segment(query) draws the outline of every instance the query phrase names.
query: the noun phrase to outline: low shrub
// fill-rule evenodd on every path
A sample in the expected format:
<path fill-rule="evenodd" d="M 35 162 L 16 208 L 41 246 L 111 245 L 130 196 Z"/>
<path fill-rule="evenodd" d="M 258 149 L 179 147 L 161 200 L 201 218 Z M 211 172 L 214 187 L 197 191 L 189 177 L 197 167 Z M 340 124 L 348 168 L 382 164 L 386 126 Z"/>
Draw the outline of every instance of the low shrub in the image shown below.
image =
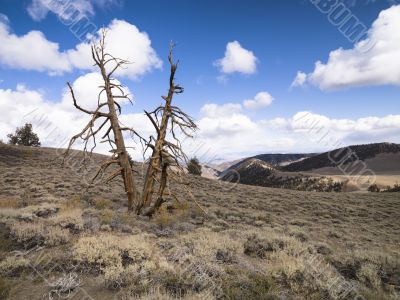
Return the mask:
<path fill-rule="evenodd" d="M 0 275 L 4 276 L 8 276 L 10 277 L 19 275 L 21 271 L 29 265 L 29 260 L 25 258 L 21 257 L 10 256 L 1 261 L 0 264 Z"/>
<path fill-rule="evenodd" d="M 20 222 L 16 222 L 11 224 L 11 235 L 16 238 L 18 242 L 23 243 L 29 248 L 33 247 L 37 245 L 44 244 L 50 246 L 54 246 L 67 243 L 70 238 L 68 230 L 58 227 L 47 225 L 46 227 L 44 223 L 35 222 L 31 223 Z"/>
<path fill-rule="evenodd" d="M 244 254 L 248 255 L 249 256 L 261 258 L 265 258 L 267 252 L 270 252 L 283 249 L 285 245 L 284 241 L 277 239 L 271 240 L 263 238 L 258 237 L 258 236 L 254 234 L 247 238 L 247 241 L 243 244 L 244 248 Z"/>
<path fill-rule="evenodd" d="M 93 236 L 81 237 L 74 246 L 74 254 L 75 260 L 86 265 L 89 269 L 100 270 L 104 275 L 105 280 L 108 287 L 115 289 L 131 284 L 136 278 L 145 273 L 157 269 L 157 265 L 152 260 L 154 259 L 152 255 L 154 247 L 151 246 L 147 240 L 147 235 L 114 236 L 108 233 L 104 233 L 97 236 Z M 163 266 L 159 262 L 158 266 Z"/>
<path fill-rule="evenodd" d="M 107 209 L 112 207 L 112 201 L 108 199 L 101 198 L 97 198 L 93 200 L 93 202 L 95 207 L 100 210 Z"/>
<path fill-rule="evenodd" d="M 379 270 L 378 270 L 377 266 L 370 263 L 366 263 L 368 264 L 363 264 L 357 273 L 357 277 L 359 280 L 361 282 L 366 286 L 370 288 L 375 290 L 377 289 L 382 285 L 381 280 L 378 274 Z"/>
<path fill-rule="evenodd" d="M 267 299 L 265 300 L 281 299 L 277 296 L 276 289 L 276 285 L 273 279 L 267 275 L 255 272 L 253 273 L 243 272 L 243 270 L 234 268 L 227 271 L 228 275 L 222 282 L 222 287 L 221 285 L 223 295 L 220 299 L 241 299 L 245 300 L 249 299 Z"/>

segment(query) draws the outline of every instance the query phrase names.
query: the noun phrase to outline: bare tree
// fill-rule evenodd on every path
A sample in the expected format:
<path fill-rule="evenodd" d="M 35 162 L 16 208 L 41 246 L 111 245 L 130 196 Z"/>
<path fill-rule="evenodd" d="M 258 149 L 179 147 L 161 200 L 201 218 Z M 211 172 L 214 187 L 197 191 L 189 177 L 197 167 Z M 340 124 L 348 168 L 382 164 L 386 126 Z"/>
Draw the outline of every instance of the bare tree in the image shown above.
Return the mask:
<path fill-rule="evenodd" d="M 173 170 L 183 171 L 182 162 L 187 162 L 187 157 L 183 151 L 180 138 L 182 134 L 187 137 L 192 137 L 192 132 L 198 128 L 192 119 L 178 107 L 172 105 L 173 95 L 183 93 L 183 88 L 175 83 L 175 75 L 179 62 L 174 63 L 172 55 L 173 49 L 173 44 L 170 45 L 169 59 L 170 67 L 170 74 L 168 96 L 161 96 L 165 102 L 153 111 L 145 113 L 153 125 L 157 133 L 156 137 L 151 136 L 148 142 L 133 129 L 122 125 L 119 119 L 121 112 L 121 106 L 117 100 L 126 98 L 130 101 L 129 97 L 124 91 L 122 85 L 115 82 L 111 77 L 119 68 L 123 67 L 130 62 L 113 56 L 105 51 L 105 42 L 106 32 L 103 31 L 99 43 L 92 46 L 92 57 L 102 76 L 103 84 L 99 93 L 96 110 L 89 110 L 82 107 L 78 104 L 72 86 L 68 83 L 74 106 L 79 110 L 91 116 L 90 120 L 81 132 L 72 137 L 64 156 L 64 160 L 68 155 L 73 144 L 79 139 L 83 141 L 84 147 L 84 157 L 91 155 L 96 147 L 96 139 L 99 134 L 101 138 L 100 143 L 108 143 L 111 148 L 112 156 L 102 163 L 92 180 L 92 182 L 104 174 L 113 165 L 113 170 L 107 176 L 105 182 L 109 182 L 118 176 L 122 176 L 128 199 L 128 210 L 136 209 L 136 214 L 151 216 L 158 210 L 165 201 L 164 197 L 169 178 L 173 178 L 176 174 Z M 123 134 L 124 130 L 130 132 L 132 136 L 138 137 L 142 145 L 146 145 L 144 152 L 151 148 L 152 154 L 149 160 L 142 194 L 137 191 L 129 155 L 126 149 Z M 156 182 L 158 187 L 155 199 L 153 199 Z M 168 195 L 178 198 L 169 191 Z M 101 99 L 104 92 L 106 99 Z M 167 136 L 171 136 L 171 140 L 167 140 Z"/>
<path fill-rule="evenodd" d="M 100 143 L 108 143 L 111 148 L 112 156 L 102 163 L 92 180 L 92 182 L 104 174 L 111 166 L 115 166 L 106 178 L 104 182 L 108 182 L 121 175 L 123 179 L 124 185 L 128 200 L 128 209 L 133 210 L 135 204 L 137 204 L 137 190 L 129 157 L 125 144 L 123 134 L 124 130 L 144 141 L 134 129 L 123 126 L 119 120 L 119 116 L 121 113 L 121 106 L 117 100 L 124 99 L 131 101 L 129 97 L 125 92 L 121 84 L 117 83 L 112 77 L 115 72 L 129 63 L 127 60 L 117 58 L 106 52 L 105 47 L 106 32 L 104 29 L 99 42 L 91 46 L 92 57 L 102 76 L 104 86 L 100 86 L 101 90 L 98 96 L 96 110 L 89 110 L 84 108 L 79 105 L 75 96 L 74 91 L 70 83 L 67 83 L 72 97 L 74 106 L 79 110 L 91 116 L 90 120 L 84 128 L 77 134 L 71 138 L 69 145 L 64 155 L 64 160 L 68 155 L 71 148 L 77 139 L 82 139 L 84 146 L 84 157 L 91 155 L 96 146 L 96 139 L 100 134 L 101 138 Z M 105 100 L 102 100 L 103 93 L 105 93 Z"/>
<path fill-rule="evenodd" d="M 182 170 L 181 161 L 186 161 L 187 157 L 183 151 L 177 128 L 184 136 L 191 137 L 192 132 L 198 128 L 192 119 L 178 107 L 172 105 L 173 95 L 183 93 L 183 88 L 174 82 L 175 76 L 179 61 L 174 64 L 172 54 L 174 45 L 171 42 L 169 56 L 170 69 L 169 88 L 168 95 L 161 98 L 166 102 L 151 112 L 144 111 L 153 125 L 157 133 L 157 137 L 151 136 L 146 148 L 152 151 L 146 174 L 141 200 L 137 207 L 137 213 L 151 216 L 154 212 L 158 210 L 164 201 L 164 194 L 167 184 L 168 176 L 172 167 Z M 153 197 L 156 181 L 158 181 L 159 185 L 155 201 L 153 203 Z M 167 133 L 172 137 L 172 141 L 167 141 Z"/>

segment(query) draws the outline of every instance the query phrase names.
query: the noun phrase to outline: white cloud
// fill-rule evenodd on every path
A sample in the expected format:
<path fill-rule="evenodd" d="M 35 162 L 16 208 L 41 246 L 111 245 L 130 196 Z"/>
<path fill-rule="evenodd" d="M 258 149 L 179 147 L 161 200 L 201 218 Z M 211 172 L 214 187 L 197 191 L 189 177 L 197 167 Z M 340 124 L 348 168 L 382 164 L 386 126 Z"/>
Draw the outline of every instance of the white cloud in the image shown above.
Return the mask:
<path fill-rule="evenodd" d="M 250 110 L 265 107 L 271 105 L 274 99 L 268 92 L 260 92 L 252 99 L 244 100 L 243 104 L 237 103 L 228 103 L 220 104 L 210 103 L 206 104 L 201 108 L 201 112 L 203 116 L 212 118 L 229 115 L 234 115 L 242 113 L 243 108 Z"/>
<path fill-rule="evenodd" d="M 205 104 L 201 109 L 202 114 L 207 117 L 214 118 L 212 117 L 217 117 L 223 115 L 231 115 L 240 112 L 242 108 L 240 104 L 232 103 L 228 103 L 220 105 L 212 103 L 210 104 Z"/>
<path fill-rule="evenodd" d="M 219 67 L 221 72 L 228 74 L 236 72 L 246 74 L 254 74 L 256 71 L 257 57 L 253 53 L 253 52 L 243 48 L 238 41 L 234 41 L 228 43 L 226 47 L 225 56 L 221 59 L 217 60 L 214 65 Z"/>
<path fill-rule="evenodd" d="M 36 21 L 40 21 L 46 18 L 47 14 L 51 12 L 57 15 L 61 19 L 65 21 L 70 21 L 79 19 L 83 17 L 91 17 L 95 14 L 95 10 L 94 6 L 102 7 L 109 7 L 113 5 L 119 5 L 121 1 L 117 0 L 83 0 L 65 1 L 43 0 L 32 0 L 28 6 L 27 11 L 31 18 Z"/>
<path fill-rule="evenodd" d="M 203 114 L 198 123 L 200 130 L 197 136 L 197 143 L 201 145 L 202 150 L 209 157 L 222 157 L 226 159 L 233 159 L 261 153 L 281 152 L 285 153 L 304 152 L 319 152 L 331 150 L 346 145 L 376 142 L 400 142 L 400 115 L 390 115 L 382 117 L 369 117 L 354 119 L 334 119 L 327 116 L 305 111 L 296 113 L 290 118 L 278 118 L 262 120 L 255 120 L 245 115 L 240 106 L 236 104 L 229 103 L 223 105 L 209 104 L 205 105 L 202 110 Z M 192 149 L 198 149 L 195 144 Z M 202 152 L 195 155 L 201 156 Z"/>
<path fill-rule="evenodd" d="M 304 85 L 307 79 L 307 74 L 303 72 L 299 71 L 298 71 L 295 78 L 292 83 L 291 86 L 291 88 L 302 86 Z"/>
<path fill-rule="evenodd" d="M 197 123 L 199 127 L 199 131 L 196 137 L 195 141 L 189 141 L 193 144 L 188 151 L 196 151 L 196 156 L 201 156 L 205 155 L 215 157 L 221 157 L 225 159 L 234 159 L 240 157 L 245 153 L 259 149 L 258 145 L 266 146 L 265 140 L 260 139 L 252 140 L 254 136 L 261 137 L 260 129 L 256 122 L 252 121 L 249 117 L 240 112 L 242 108 L 241 104 L 228 103 L 223 105 L 211 104 L 204 105 L 201 111 L 203 115 Z M 205 157 L 199 157 L 204 160 L 210 159 Z"/>
<path fill-rule="evenodd" d="M 346 88 L 358 86 L 375 85 L 400 85 L 400 5 L 395 5 L 382 11 L 374 22 L 368 33 L 367 38 L 356 44 L 354 48 L 345 50 L 341 48 L 330 52 L 328 62 L 324 63 L 320 61 L 316 62 L 314 71 L 307 76 L 307 81 L 317 86 L 321 89 L 325 90 Z M 366 45 L 375 45 L 366 52 Z"/>
<path fill-rule="evenodd" d="M 33 20 L 38 21 L 44 19 L 49 11 L 49 9 L 46 4 L 47 1 L 37 0 L 32 0 L 32 2 L 28 5 L 27 10 L 28 14 L 30 15 Z"/>
<path fill-rule="evenodd" d="M 38 31 L 31 31 L 24 35 L 20 36 L 10 33 L 10 29 L 8 25 L 0 22 L 0 40 L 2 41 L 0 44 L 0 62 L 1 64 L 11 68 L 28 70 L 45 71 L 52 73 L 60 73 L 72 70 L 66 54 L 59 51 L 59 45 L 46 39 L 42 32 Z"/>
<path fill-rule="evenodd" d="M 57 75 L 72 71 L 73 69 L 90 70 L 94 70 L 89 43 L 80 43 L 75 48 L 64 51 L 60 51 L 58 44 L 47 40 L 43 33 L 39 31 L 31 31 L 24 35 L 18 36 L 10 32 L 8 25 L 0 22 L 0 39 L 2 42 L 0 45 L 0 63 L 10 68 L 47 72 L 51 75 Z M 117 57 L 133 62 L 115 73 L 115 76 L 125 77 L 132 79 L 136 79 L 156 68 L 161 68 L 162 62 L 151 45 L 151 41 L 147 33 L 141 31 L 134 25 L 122 20 L 113 20 L 107 28 L 107 51 Z"/>
<path fill-rule="evenodd" d="M 151 45 L 151 41 L 147 33 L 139 31 L 139 29 L 134 25 L 122 20 L 113 20 L 107 28 L 107 32 L 106 43 L 107 51 L 117 57 L 133 62 L 115 73 L 116 76 L 126 77 L 132 79 L 136 79 L 139 77 L 155 68 L 161 68 L 162 62 Z M 85 69 L 89 70 L 93 68 L 93 62 L 91 56 L 90 47 L 90 43 L 81 43 L 74 49 L 67 52 L 69 58 L 73 66 L 80 69 Z"/>
<path fill-rule="evenodd" d="M 255 99 L 244 100 L 243 105 L 245 108 L 250 109 L 256 109 L 264 107 L 271 105 L 274 99 L 268 92 L 260 92 L 253 98 Z"/>
<path fill-rule="evenodd" d="M 79 104 L 86 108 L 90 110 L 96 109 L 97 105 L 98 96 L 100 91 L 99 86 L 104 84 L 101 74 L 97 72 L 88 73 L 77 78 L 72 84 L 72 85 L 76 99 L 79 99 Z M 61 102 L 60 104 L 63 110 L 76 111 L 76 108 L 72 105 L 73 101 L 70 92 L 68 88 L 65 88 L 64 93 L 63 91 Z M 123 105 L 129 103 L 129 99 L 124 99 L 120 98 L 118 102 Z M 133 98 L 130 91 L 126 86 L 122 88 L 125 94 L 129 95 Z M 106 102 L 106 94 L 103 92 L 100 97 L 101 102 Z M 121 91 L 114 91 L 116 95 L 121 95 Z M 119 80 L 113 80 L 113 83 L 120 84 Z"/>
<path fill-rule="evenodd" d="M 14 132 L 16 127 L 24 125 L 26 123 L 32 123 L 35 132 L 37 132 L 43 146 L 56 147 L 60 147 L 65 148 L 71 137 L 76 134 L 88 123 L 90 117 L 74 108 L 71 97 L 68 91 L 64 90 L 60 100 L 56 102 L 47 100 L 45 93 L 35 90 L 31 90 L 22 85 L 18 85 L 15 90 L 9 89 L 0 89 L 0 109 L 1 113 L 0 124 L 0 139 L 7 141 L 7 134 Z M 97 84 L 99 80 L 96 73 L 91 73 L 82 76 L 72 83 L 79 105 L 88 109 L 93 108 L 93 104 L 97 103 L 97 97 L 99 90 Z M 143 114 L 129 113 L 121 115 L 120 119 L 123 124 L 129 127 L 140 128 L 141 133 L 146 137 L 152 132 L 152 125 Z M 140 146 L 134 144 L 132 140 L 127 139 L 129 145 L 137 148 L 131 151 L 132 156 L 138 160 L 142 158 L 141 150 Z M 97 143 L 96 152 L 107 154 L 109 149 L 108 145 Z M 73 147 L 77 149 L 83 149 L 79 143 Z"/>
<path fill-rule="evenodd" d="M 9 23 L 9 21 L 8 17 L 4 14 L 0 13 L 0 23 L 7 24 Z"/>
<path fill-rule="evenodd" d="M 389 115 L 382 117 L 375 117 L 371 116 L 357 119 L 333 119 L 326 116 L 306 111 L 295 113 L 292 118 L 284 119 L 280 118 L 262 121 L 262 123 L 268 127 L 270 126 L 276 130 L 280 130 L 289 133 L 298 135 L 299 139 L 303 144 L 311 143 L 319 149 L 323 149 L 328 150 L 338 143 L 347 144 L 355 144 L 360 143 L 359 137 L 363 137 L 362 143 L 379 142 L 400 142 L 399 136 L 400 130 L 400 115 Z"/>
<path fill-rule="evenodd" d="M 194 141 L 189 141 L 193 149 L 197 149 L 200 144 L 204 152 L 211 156 L 215 155 L 228 159 L 234 159 L 259 153 L 276 152 L 305 152 L 324 151 L 344 145 L 375 142 L 400 142 L 400 115 L 391 115 L 380 117 L 372 116 L 355 119 L 334 119 L 327 116 L 305 111 L 296 113 L 291 118 L 278 118 L 262 120 L 255 120 L 244 114 L 241 104 L 229 103 L 223 105 L 207 104 L 203 106 L 201 118 L 197 122 L 200 129 Z M 73 108 L 72 100 L 66 89 L 58 102 L 47 100 L 43 92 L 29 89 L 21 84 L 14 89 L 0 89 L 0 111 L 2 112 L 0 122 L 0 139 L 7 141 L 6 135 L 25 123 L 32 123 L 44 146 L 55 147 L 65 147 L 70 137 L 74 134 L 88 122 L 88 116 Z M 97 101 L 98 90 L 96 86 L 99 79 L 96 74 L 91 73 L 79 77 L 73 84 L 80 105 L 89 108 Z M 128 113 L 122 115 L 120 119 L 124 125 L 138 129 L 142 135 L 146 137 L 153 132 L 152 125 L 143 114 Z M 141 147 L 129 140 L 128 144 L 137 148 L 131 152 L 133 157 L 138 160 L 142 158 Z M 97 152 L 107 153 L 108 147 L 104 144 L 98 144 Z M 75 148 L 82 149 L 78 143 Z M 198 157 L 203 154 L 198 152 Z"/>

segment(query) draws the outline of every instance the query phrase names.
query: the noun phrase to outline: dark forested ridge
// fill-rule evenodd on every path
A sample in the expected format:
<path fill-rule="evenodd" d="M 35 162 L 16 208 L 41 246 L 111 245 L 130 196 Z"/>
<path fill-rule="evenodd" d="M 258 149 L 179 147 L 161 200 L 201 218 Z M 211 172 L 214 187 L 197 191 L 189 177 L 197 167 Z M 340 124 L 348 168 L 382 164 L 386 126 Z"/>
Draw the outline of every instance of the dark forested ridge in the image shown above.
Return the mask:
<path fill-rule="evenodd" d="M 376 143 L 374 144 L 356 145 L 338 149 L 320 154 L 297 162 L 295 162 L 281 168 L 282 170 L 292 172 L 307 171 L 327 167 L 332 167 L 353 162 L 359 160 L 363 161 L 367 159 L 372 158 L 379 154 L 386 153 L 395 153 L 400 152 L 400 145 L 392 143 Z"/>

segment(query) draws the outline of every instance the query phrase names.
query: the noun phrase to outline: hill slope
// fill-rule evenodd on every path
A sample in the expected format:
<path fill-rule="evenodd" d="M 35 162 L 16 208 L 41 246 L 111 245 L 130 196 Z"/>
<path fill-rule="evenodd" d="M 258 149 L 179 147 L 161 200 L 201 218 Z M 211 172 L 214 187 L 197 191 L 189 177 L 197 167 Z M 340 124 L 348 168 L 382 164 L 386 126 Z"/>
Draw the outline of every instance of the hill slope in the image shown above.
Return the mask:
<path fill-rule="evenodd" d="M 227 181 L 231 181 L 232 171 L 237 172 L 240 176 L 240 183 L 244 184 L 257 185 L 262 186 L 263 180 L 267 177 L 271 175 L 275 170 L 273 166 L 261 160 L 255 158 L 251 158 L 243 161 L 231 167 L 220 175 L 222 180 Z"/>
<path fill-rule="evenodd" d="M 336 291 L 348 293 L 353 299 L 357 294 L 370 299 L 395 299 L 399 297 L 400 273 L 400 255 L 398 251 L 400 226 L 400 202 L 397 194 L 332 194 L 305 192 L 233 184 L 187 175 L 182 178 L 184 184 L 171 183 L 171 188 L 182 201 L 178 203 L 169 198 L 167 208 L 150 220 L 126 213 L 126 200 L 121 181 L 117 179 L 108 185 L 100 184 L 88 190 L 85 182 L 94 170 L 85 171 L 77 156 L 69 161 L 65 168 L 61 168 L 59 152 L 52 149 L 35 149 L 0 145 L 0 299 L 21 299 L 66 298 L 69 293 L 77 299 L 177 299 L 334 299 Z M 331 290 L 331 280 L 324 281 L 320 278 L 334 279 L 339 283 L 354 286 L 352 290 Z M 142 164 L 135 164 L 139 189 L 143 182 Z M 208 212 L 205 216 L 190 197 L 192 193 L 201 207 Z M 318 268 L 318 275 L 314 272 L 316 259 L 325 268 Z M 93 168 L 105 156 L 95 155 Z"/>
<path fill-rule="evenodd" d="M 302 154 L 262 154 L 252 157 L 263 161 L 264 161 L 274 166 L 278 166 L 287 165 L 291 163 L 303 160 L 314 156 L 318 154 L 314 153 L 304 153 Z"/>
<path fill-rule="evenodd" d="M 363 161 L 373 158 L 380 154 L 389 153 L 400 153 L 400 145 L 391 143 L 374 143 L 376 144 L 356 145 L 342 148 L 320 154 L 282 167 L 282 170 L 292 172 L 307 171 L 311 171 L 311 170 L 329 167 L 335 167 L 339 165 L 346 165 L 358 160 Z"/>
<path fill-rule="evenodd" d="M 275 167 L 255 157 L 242 160 L 221 173 L 220 179 L 226 181 L 232 180 L 234 172 L 240 183 L 267 187 L 284 188 L 309 191 L 366 191 L 373 180 L 379 187 L 384 189 L 398 183 L 400 179 L 400 144 L 380 143 L 379 144 L 357 145 L 339 149 L 320 154 L 299 154 L 287 155 L 269 154 L 257 156 L 266 160 L 276 162 Z M 298 159 L 288 164 L 283 162 L 287 159 Z M 258 161 L 252 167 L 248 168 L 249 162 Z M 266 164 L 272 167 L 267 171 L 262 164 Z M 360 180 L 359 175 L 365 175 L 370 176 Z"/>

